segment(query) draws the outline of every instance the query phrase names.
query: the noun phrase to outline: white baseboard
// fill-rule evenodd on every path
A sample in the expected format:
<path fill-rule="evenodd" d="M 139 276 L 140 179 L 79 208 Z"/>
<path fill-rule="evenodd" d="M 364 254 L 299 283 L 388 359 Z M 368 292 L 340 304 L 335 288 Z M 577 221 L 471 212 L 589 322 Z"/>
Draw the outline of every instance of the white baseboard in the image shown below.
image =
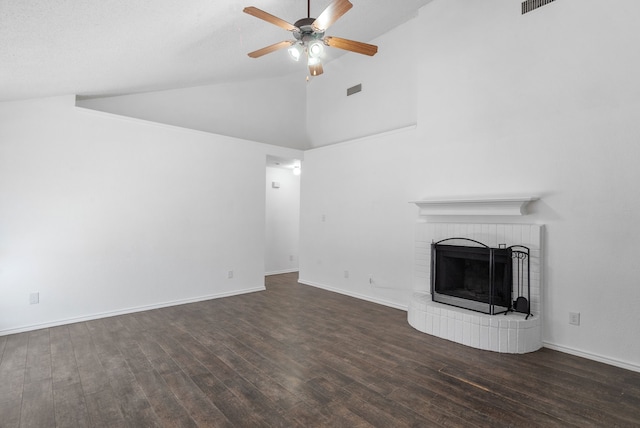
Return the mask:
<path fill-rule="evenodd" d="M 64 325 L 110 317 L 161 308 L 221 298 L 262 291 L 267 289 L 263 286 L 253 288 L 209 295 L 154 304 L 128 308 L 120 310 L 110 311 L 83 316 L 52 321 L 45 323 L 29 325 L 15 328 L 0 330 L 0 336 L 2 336 Z"/>
<path fill-rule="evenodd" d="M 345 295 L 385 306 L 405 311 L 408 311 L 408 306 L 399 304 L 374 297 L 352 292 L 346 290 L 340 289 L 315 282 L 302 279 L 299 279 L 298 282 L 305 285 L 311 286 L 333 292 Z"/>
<path fill-rule="evenodd" d="M 295 268 L 291 269 L 287 269 L 283 270 L 266 272 L 265 275 L 266 276 L 282 274 L 290 273 L 294 273 L 299 271 L 299 269 L 298 268 Z"/>
<path fill-rule="evenodd" d="M 606 364 L 625 369 L 637 372 L 640 372 L 640 365 L 622 361 L 583 351 L 572 348 L 543 341 L 543 346 L 547 348 L 591 360 L 597 361 Z"/>

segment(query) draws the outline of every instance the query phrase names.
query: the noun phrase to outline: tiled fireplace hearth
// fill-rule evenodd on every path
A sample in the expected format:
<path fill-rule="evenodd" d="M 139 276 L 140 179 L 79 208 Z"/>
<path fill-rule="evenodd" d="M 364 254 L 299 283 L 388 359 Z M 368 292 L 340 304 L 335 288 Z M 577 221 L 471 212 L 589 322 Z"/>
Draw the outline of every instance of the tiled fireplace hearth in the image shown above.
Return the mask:
<path fill-rule="evenodd" d="M 454 201 L 445 204 L 441 201 L 421 201 L 415 203 L 421 208 L 415 232 L 414 291 L 408 310 L 408 321 L 411 326 L 422 332 L 476 348 L 506 353 L 523 353 L 535 351 L 542 347 L 541 299 L 542 253 L 542 238 L 543 226 L 532 224 L 503 224 L 491 223 L 492 216 L 521 215 L 525 204 L 536 198 L 519 198 L 517 204 L 515 199 L 494 199 Z M 493 248 L 521 245 L 530 248 L 530 302 L 531 316 L 516 312 L 491 315 L 432 301 L 431 290 L 431 243 L 454 237 L 470 239 L 481 242 Z M 456 214 L 464 215 L 465 222 L 436 222 L 443 218 L 449 219 Z"/>

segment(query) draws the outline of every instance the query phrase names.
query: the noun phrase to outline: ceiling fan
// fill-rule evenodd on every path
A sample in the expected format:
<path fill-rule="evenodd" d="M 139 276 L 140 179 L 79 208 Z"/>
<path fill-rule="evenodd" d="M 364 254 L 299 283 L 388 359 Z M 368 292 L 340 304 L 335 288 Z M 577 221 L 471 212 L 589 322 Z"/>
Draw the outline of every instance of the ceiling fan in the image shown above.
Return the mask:
<path fill-rule="evenodd" d="M 307 18 L 300 19 L 293 24 L 252 6 L 244 8 L 243 12 L 273 24 L 293 33 L 295 40 L 283 41 L 249 53 L 249 57 L 256 58 L 281 49 L 287 48 L 292 58 L 297 61 L 306 56 L 309 69 L 312 76 L 317 76 L 323 73 L 322 58 L 325 45 L 361 54 L 372 56 L 377 53 L 377 46 L 369 44 L 332 36 L 325 36 L 326 30 L 354 6 L 349 0 L 335 0 L 316 18 L 310 18 L 310 0 L 308 0 L 308 11 Z"/>

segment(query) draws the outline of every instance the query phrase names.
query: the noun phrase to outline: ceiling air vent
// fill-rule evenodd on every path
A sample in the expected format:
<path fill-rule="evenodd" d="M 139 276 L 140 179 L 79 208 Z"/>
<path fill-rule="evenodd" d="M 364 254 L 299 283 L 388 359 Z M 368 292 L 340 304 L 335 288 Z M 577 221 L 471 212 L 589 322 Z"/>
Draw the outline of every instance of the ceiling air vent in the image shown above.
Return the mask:
<path fill-rule="evenodd" d="M 554 1 L 555 0 L 527 0 L 523 2 L 522 3 L 522 13 L 523 15 L 536 9 L 546 5 Z"/>
<path fill-rule="evenodd" d="M 356 85 L 347 89 L 347 96 L 349 96 L 359 92 L 362 90 L 362 84 L 357 84 L 359 85 Z"/>

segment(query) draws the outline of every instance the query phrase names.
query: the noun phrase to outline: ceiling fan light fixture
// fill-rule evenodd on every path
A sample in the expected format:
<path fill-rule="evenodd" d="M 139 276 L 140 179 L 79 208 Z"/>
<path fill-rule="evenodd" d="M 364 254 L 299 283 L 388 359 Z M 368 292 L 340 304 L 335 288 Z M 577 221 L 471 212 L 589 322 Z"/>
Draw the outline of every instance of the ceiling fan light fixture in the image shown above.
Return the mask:
<path fill-rule="evenodd" d="M 299 61 L 303 53 L 303 49 L 301 45 L 297 43 L 294 43 L 288 50 L 289 54 L 294 61 Z"/>
<path fill-rule="evenodd" d="M 322 74 L 323 74 L 323 68 L 321 60 L 318 58 L 310 58 L 312 57 L 308 58 L 308 65 L 311 77 L 312 76 L 318 76 Z"/>
<path fill-rule="evenodd" d="M 309 58 L 320 58 L 324 52 L 324 44 L 321 40 L 316 40 L 309 43 L 307 49 L 308 54 Z"/>
<path fill-rule="evenodd" d="M 333 36 L 324 36 L 327 29 L 353 7 L 351 0 L 333 0 L 316 19 L 310 17 L 310 0 L 307 0 L 307 17 L 299 20 L 292 24 L 253 6 L 244 8 L 243 12 L 291 32 L 295 40 L 283 41 L 249 53 L 249 57 L 256 58 L 283 49 L 288 49 L 289 54 L 295 61 L 299 61 L 303 56 L 307 58 L 310 75 L 315 76 L 323 74 L 322 60 L 324 56 L 325 46 L 336 48 L 365 55 L 372 56 L 377 53 L 378 46 Z"/>

